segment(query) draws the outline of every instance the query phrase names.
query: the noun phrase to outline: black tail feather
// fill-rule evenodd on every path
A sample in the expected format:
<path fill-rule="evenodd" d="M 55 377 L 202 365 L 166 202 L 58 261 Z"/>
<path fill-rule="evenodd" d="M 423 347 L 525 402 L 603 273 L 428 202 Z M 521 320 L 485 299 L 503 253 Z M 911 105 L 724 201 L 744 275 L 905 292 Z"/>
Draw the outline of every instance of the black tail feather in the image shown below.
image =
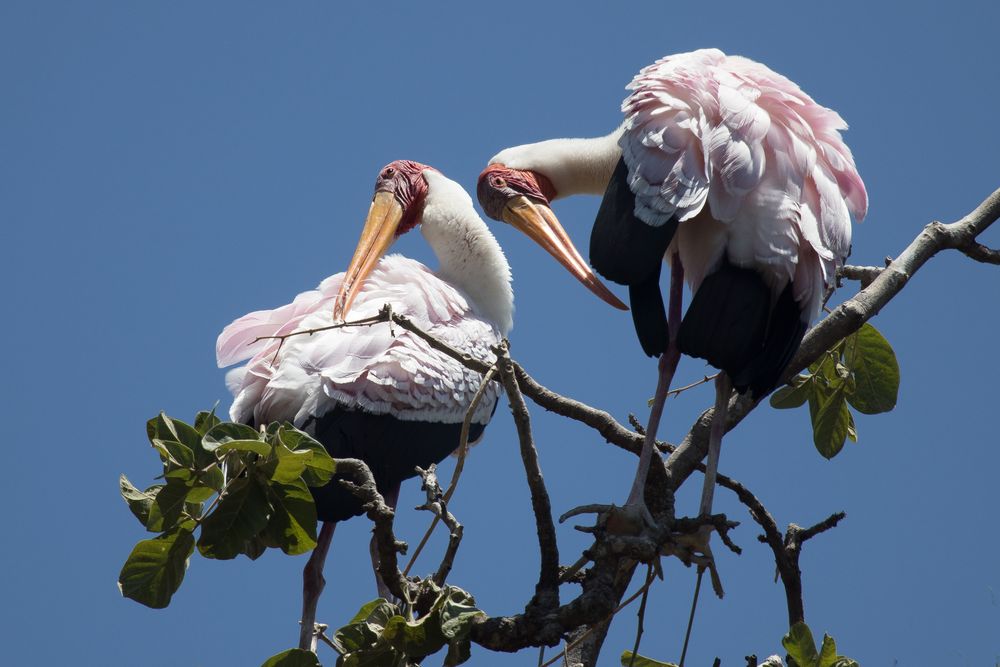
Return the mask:
<path fill-rule="evenodd" d="M 669 338 L 668 321 L 659 284 L 661 261 L 658 261 L 656 270 L 643 282 L 629 285 L 629 296 L 631 313 L 638 338 L 644 352 L 651 357 L 657 357 L 665 351 Z"/>
<path fill-rule="evenodd" d="M 687 355 L 706 359 L 710 364 L 725 371 L 731 377 L 736 377 L 758 354 L 764 343 L 770 307 L 770 292 L 758 274 L 753 270 L 739 268 L 725 262 L 718 270 L 705 278 L 694 295 L 682 322 L 678 338 L 679 351 Z"/>
<path fill-rule="evenodd" d="M 426 468 L 432 463 L 440 462 L 456 449 L 459 443 L 462 424 L 402 420 L 387 414 L 376 415 L 363 411 L 337 407 L 319 418 L 312 418 L 302 427 L 322 443 L 333 458 L 359 458 L 367 463 L 373 474 L 378 489 L 383 492 L 391 489 L 405 479 L 416 476 L 415 466 Z M 333 480 L 323 487 L 310 487 L 315 500 L 318 518 L 322 521 L 341 521 L 364 513 L 364 508 L 360 500 L 337 481 L 346 477 L 335 474 Z M 472 422 L 469 441 L 474 442 L 482 435 L 485 425 Z"/>
<path fill-rule="evenodd" d="M 762 350 L 757 356 L 739 375 L 732 378 L 735 387 L 741 392 L 748 388 L 754 397 L 762 396 L 771 391 L 777 384 L 800 344 L 807 328 L 807 323 L 803 321 L 800 308 L 794 300 L 790 283 L 779 297 L 771 313 L 768 329 Z"/>
<path fill-rule="evenodd" d="M 771 291 L 757 271 L 735 267 L 727 262 L 706 278 L 695 294 L 682 322 L 678 342 L 681 352 L 690 356 L 702 358 L 729 375 L 735 388 L 742 393 L 748 390 L 755 396 L 766 394 L 776 385 L 803 338 L 807 325 L 802 319 L 802 313 L 794 298 L 791 283 L 787 286 L 772 306 Z"/>
<path fill-rule="evenodd" d="M 590 244 L 590 261 L 595 270 L 607 279 L 620 284 L 631 285 L 646 282 L 654 271 L 659 275 L 659 266 L 676 230 L 678 222 L 675 217 L 659 227 L 650 226 L 634 216 L 635 200 L 627 181 L 627 169 L 624 160 L 620 159 L 610 179 L 592 229 Z"/>

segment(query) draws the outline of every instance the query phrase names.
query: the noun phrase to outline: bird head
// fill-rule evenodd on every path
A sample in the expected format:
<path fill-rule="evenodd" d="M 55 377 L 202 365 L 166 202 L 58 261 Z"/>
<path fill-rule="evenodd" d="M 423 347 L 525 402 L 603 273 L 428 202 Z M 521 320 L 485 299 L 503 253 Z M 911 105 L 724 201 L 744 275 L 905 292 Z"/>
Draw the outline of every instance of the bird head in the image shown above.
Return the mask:
<path fill-rule="evenodd" d="M 545 175 L 529 169 L 515 169 L 494 161 L 480 174 L 477 186 L 477 196 L 484 211 L 490 218 L 510 224 L 525 234 L 547 251 L 592 292 L 608 304 L 623 310 L 629 310 L 596 276 L 577 250 L 550 207 L 550 203 L 557 195 L 556 189 Z"/>
<path fill-rule="evenodd" d="M 428 189 L 423 173 L 434 168 L 413 161 L 398 160 L 388 164 L 380 171 L 375 184 L 374 194 L 361 236 L 334 303 L 334 321 L 342 321 L 369 274 L 397 237 L 415 227 L 420 221 Z"/>

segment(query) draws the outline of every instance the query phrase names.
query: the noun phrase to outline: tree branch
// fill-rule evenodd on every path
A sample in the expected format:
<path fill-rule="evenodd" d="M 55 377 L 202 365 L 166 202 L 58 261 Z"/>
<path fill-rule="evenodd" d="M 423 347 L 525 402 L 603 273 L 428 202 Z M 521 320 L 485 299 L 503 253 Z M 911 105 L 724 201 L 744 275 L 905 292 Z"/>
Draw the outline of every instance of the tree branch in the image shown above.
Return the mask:
<path fill-rule="evenodd" d="M 536 605 L 543 611 L 551 610 L 559 605 L 559 562 L 558 547 L 549 497 L 539 463 L 530 428 L 530 417 L 518 384 L 506 341 L 494 348 L 497 358 L 496 368 L 506 391 L 517 429 L 522 460 L 524 464 L 536 525 L 541 557 L 540 573 L 535 595 L 528 609 Z"/>
<path fill-rule="evenodd" d="M 449 530 L 449 538 L 448 545 L 437 570 L 431 580 L 439 587 L 444 585 L 446 579 L 452 568 L 457 551 L 463 536 L 463 527 L 452 513 L 447 509 L 447 500 L 440 487 L 436 473 L 436 464 L 431 463 L 427 471 L 417 467 L 417 471 L 422 480 L 422 489 L 426 495 L 426 502 L 415 509 L 431 511 L 435 517 L 435 521 L 439 520 L 443 522 Z"/>
<path fill-rule="evenodd" d="M 783 537 L 778 529 L 775 519 L 758 498 L 739 482 L 723 475 L 718 475 L 718 484 L 734 492 L 739 500 L 747 507 L 752 518 L 759 524 L 765 533 L 757 538 L 772 550 L 778 574 L 785 590 L 789 627 L 805 619 L 799 558 L 802 544 L 816 535 L 832 528 L 847 516 L 842 512 L 835 513 L 823 521 L 807 529 L 791 524 Z"/>
<path fill-rule="evenodd" d="M 394 595 L 405 601 L 411 600 L 408 582 L 398 568 L 397 553 L 405 554 L 407 547 L 406 543 L 396 540 L 393 531 L 394 510 L 386 504 L 378 491 L 371 471 L 364 461 L 358 459 L 347 458 L 336 460 L 338 474 L 345 473 L 351 476 L 356 481 L 339 480 L 342 484 L 364 503 L 364 508 L 368 517 L 374 524 L 374 534 L 379 560 L 378 572 L 383 581 Z"/>

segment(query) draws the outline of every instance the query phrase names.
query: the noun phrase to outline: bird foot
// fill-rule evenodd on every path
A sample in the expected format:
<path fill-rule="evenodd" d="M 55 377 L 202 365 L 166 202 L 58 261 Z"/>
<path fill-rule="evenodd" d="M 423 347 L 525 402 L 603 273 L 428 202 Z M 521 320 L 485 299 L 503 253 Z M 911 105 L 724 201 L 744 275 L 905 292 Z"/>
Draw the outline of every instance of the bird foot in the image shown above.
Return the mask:
<path fill-rule="evenodd" d="M 656 528 L 657 524 L 644 502 L 641 500 L 620 506 L 612 504 L 591 504 L 579 506 L 568 511 L 559 517 L 559 522 L 563 523 L 570 518 L 586 514 L 597 514 L 594 527 L 574 526 L 578 531 L 592 533 L 602 530 L 612 534 L 629 535 L 638 535 L 645 530 Z"/>
<path fill-rule="evenodd" d="M 722 599 L 724 595 L 724 590 L 710 544 L 711 536 L 714 531 L 711 526 L 706 526 L 692 534 L 675 536 L 672 545 L 666 545 L 663 550 L 662 555 L 669 556 L 676 556 L 687 565 L 694 564 L 701 570 L 708 570 L 713 589 L 718 598 Z"/>

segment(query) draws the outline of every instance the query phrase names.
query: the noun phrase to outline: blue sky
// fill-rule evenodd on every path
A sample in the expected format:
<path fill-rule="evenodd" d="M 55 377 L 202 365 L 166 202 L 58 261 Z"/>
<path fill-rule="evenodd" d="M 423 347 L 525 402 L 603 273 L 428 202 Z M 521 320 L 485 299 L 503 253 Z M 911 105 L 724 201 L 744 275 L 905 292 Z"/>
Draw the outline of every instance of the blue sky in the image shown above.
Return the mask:
<path fill-rule="evenodd" d="M 296 641 L 302 559 L 269 554 L 258 561 L 211 562 L 196 556 L 170 609 L 153 612 L 119 596 L 115 583 L 121 563 L 143 532 L 117 495 L 118 473 L 149 484 L 157 462 L 144 437 L 144 421 L 161 409 L 181 419 L 228 397 L 214 358 L 214 338 L 225 324 L 248 311 L 280 304 L 347 266 L 379 168 L 394 158 L 419 159 L 472 188 L 481 167 L 500 148 L 543 138 L 605 134 L 619 122 L 618 106 L 633 72 L 662 55 L 711 45 L 763 61 L 839 112 L 852 126 L 847 136 L 872 199 L 869 218 L 855 230 L 853 263 L 876 263 L 899 252 L 929 220 L 954 221 L 998 186 L 1000 71 L 994 32 L 1000 13 L 991 3 L 720 3 L 500 3 L 56 3 L 7 0 L 0 7 L 0 227 L 7 256 L 0 269 L 6 291 L 4 424 L 7 444 L 0 614 L 6 664 L 254 665 Z M 806 413 L 760 409 L 726 440 L 721 467 L 757 493 L 781 523 L 811 524 L 840 509 L 849 515 L 840 528 L 807 544 L 803 560 L 807 619 L 816 631 L 834 634 L 842 651 L 868 665 L 991 665 L 1000 655 L 1000 590 L 995 379 L 1000 272 L 951 253 L 933 260 L 875 322 L 895 347 L 903 371 L 899 404 L 889 415 L 857 418 L 860 440 L 830 463 L 813 451 Z M 655 383 L 655 363 L 641 355 L 627 316 L 609 310 L 517 231 L 495 230 L 514 267 L 517 309 L 512 352 L 542 383 L 625 418 L 630 411 L 643 415 Z M 533 523 L 509 413 L 501 408 L 468 466 L 453 507 L 467 533 L 453 577 L 492 615 L 520 611 L 538 573 Z M 784 593 L 772 581 L 774 565 L 743 508 L 722 491 L 717 506 L 744 523 L 734 535 L 745 555 L 720 557 L 727 599 L 702 598 L 688 664 L 743 665 L 742 655 L 775 653 L 785 628 Z M 534 409 L 541 461 L 557 513 L 583 502 L 623 501 L 635 461 L 586 429 Z M 335 627 L 375 593 L 367 558 L 368 525 L 357 519 L 337 529 L 319 618 Z M 663 659 L 678 658 L 695 573 L 671 562 L 651 597 L 641 652 Z M 677 441 L 712 396 L 710 386 L 669 402 L 661 436 Z M 584 249 L 597 198 L 578 198 L 555 207 L 571 234 Z M 401 496 L 397 535 L 414 543 L 427 524 L 411 482 Z M 636 619 L 629 609 L 615 621 L 603 664 L 631 645 Z M 397 244 L 398 251 L 434 263 L 422 237 L 411 233 Z M 472 665 L 524 665 L 535 658 L 479 652 Z M 564 526 L 559 534 L 565 562 L 587 545 L 583 536 Z M 685 359 L 677 383 L 698 379 L 706 367 Z M 698 481 L 679 498 L 681 511 L 696 512 Z M 994 229 L 983 240 L 1000 245 Z"/>

